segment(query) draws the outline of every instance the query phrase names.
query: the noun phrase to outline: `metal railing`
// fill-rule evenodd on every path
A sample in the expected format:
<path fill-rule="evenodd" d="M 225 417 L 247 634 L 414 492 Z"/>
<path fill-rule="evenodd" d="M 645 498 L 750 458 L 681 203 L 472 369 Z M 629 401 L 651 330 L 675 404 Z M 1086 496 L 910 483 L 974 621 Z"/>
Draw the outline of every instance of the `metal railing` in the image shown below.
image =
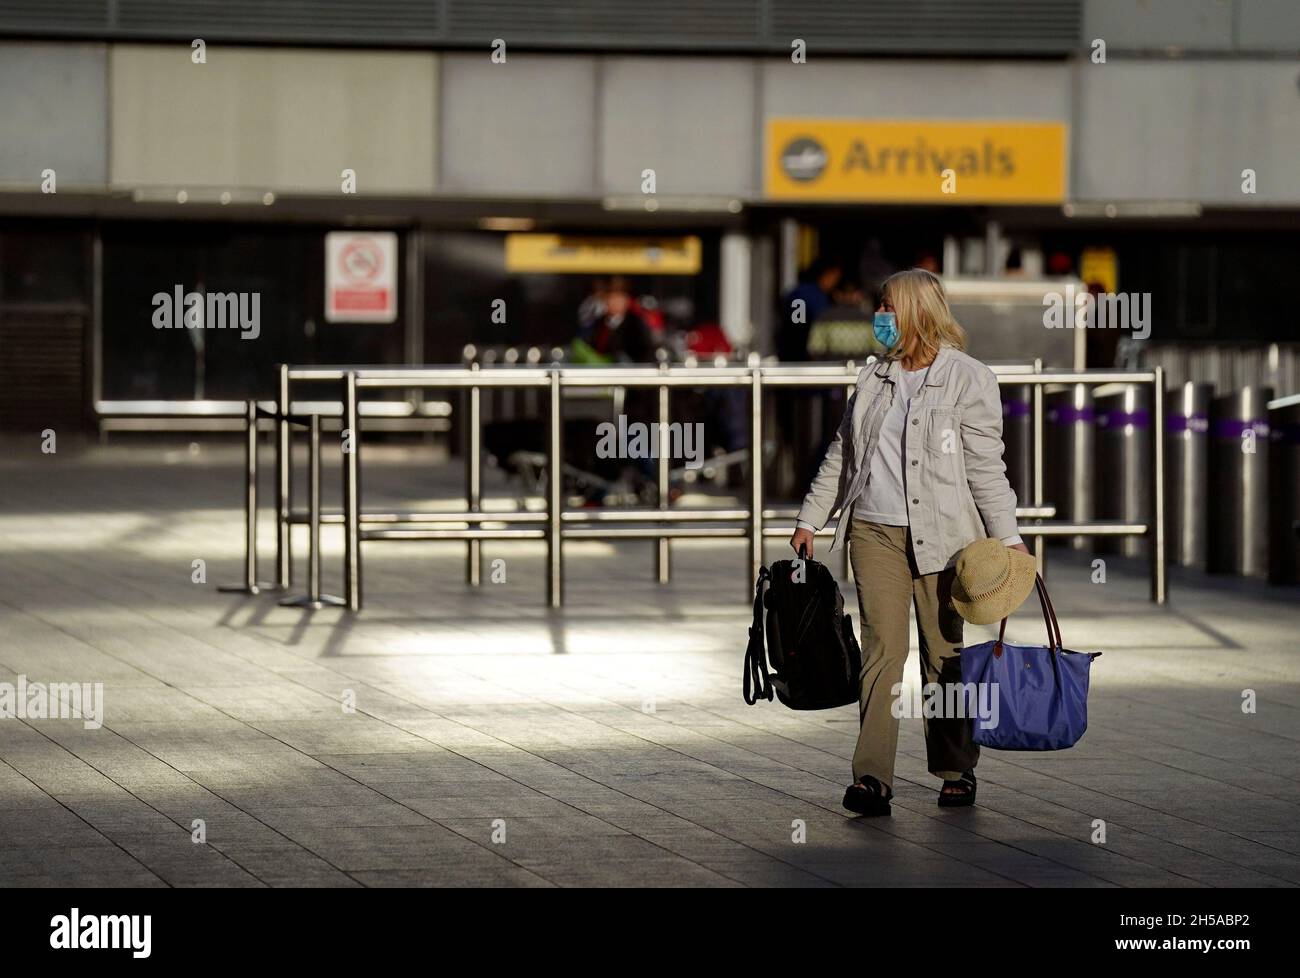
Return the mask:
<path fill-rule="evenodd" d="M 241 431 L 245 428 L 246 401 L 215 399 L 154 399 L 110 400 L 98 399 L 91 404 L 100 434 L 115 432 L 138 432 L 153 433 L 172 432 L 191 433 Z M 450 426 L 452 406 L 445 401 L 423 401 L 418 403 L 409 400 L 371 401 L 364 404 L 363 415 L 368 423 L 387 431 L 402 432 L 445 432 Z M 301 414 L 320 414 L 327 419 L 341 416 L 341 402 L 333 400 L 318 404 L 308 403 L 295 406 Z M 275 412 L 275 399 L 256 402 L 266 412 Z"/>
<path fill-rule="evenodd" d="M 322 522 L 344 526 L 344 602 L 350 611 L 363 607 L 361 542 L 381 540 L 464 540 L 467 544 L 466 581 L 477 586 L 481 580 L 481 543 L 485 540 L 543 540 L 546 547 L 546 601 L 551 608 L 562 607 L 564 579 L 563 542 L 570 539 L 646 539 L 655 541 L 655 577 L 660 584 L 669 582 L 671 539 L 747 539 L 747 590 L 762 564 L 764 540 L 789 534 L 794 509 L 763 507 L 763 388 L 854 387 L 859 369 L 855 364 L 805 365 L 751 365 L 726 367 L 548 366 L 320 367 L 280 366 L 275 412 L 277 471 L 277 586 L 287 590 L 292 584 L 291 526 L 307 522 L 313 541 L 318 541 Z M 596 511 L 563 509 L 563 400 L 566 389 L 603 388 L 656 389 L 658 424 L 669 425 L 669 392 L 674 388 L 732 387 L 749 391 L 751 455 L 747 505 L 741 508 L 674 509 L 669 506 L 669 459 L 661 452 L 656 469 L 658 508 Z M 425 513 L 364 512 L 361 493 L 362 397 L 366 391 L 432 389 L 467 391 L 466 509 Z M 1150 384 L 1155 394 L 1163 391 L 1163 370 L 1045 370 L 1037 361 L 1030 365 L 992 367 L 1000 384 L 1032 386 L 1032 479 L 1030 504 L 1017 509 L 1021 536 L 1032 538 L 1040 571 L 1045 563 L 1044 538 L 1079 536 L 1150 536 L 1150 594 L 1158 605 L 1166 601 L 1163 396 L 1154 396 L 1151 521 L 1053 521 L 1056 509 L 1044 501 L 1044 388 L 1058 384 Z M 545 510 L 486 511 L 482 507 L 481 392 L 486 388 L 534 388 L 547 391 L 547 476 Z M 319 426 L 309 458 L 314 502 L 305 515 L 292 512 L 291 428 L 301 404 L 290 399 L 294 383 L 340 384 L 341 403 L 329 405 L 330 413 L 342 415 L 342 430 L 351 440 L 343 456 L 343 512 L 322 514 L 319 507 Z M 246 536 L 253 553 L 246 562 L 250 583 L 256 574 L 255 529 Z M 318 595 L 318 567 L 312 591 Z M 256 505 L 255 489 L 245 496 Z M 255 462 L 248 469 L 255 484 Z M 832 535 L 834 523 L 820 533 Z"/>

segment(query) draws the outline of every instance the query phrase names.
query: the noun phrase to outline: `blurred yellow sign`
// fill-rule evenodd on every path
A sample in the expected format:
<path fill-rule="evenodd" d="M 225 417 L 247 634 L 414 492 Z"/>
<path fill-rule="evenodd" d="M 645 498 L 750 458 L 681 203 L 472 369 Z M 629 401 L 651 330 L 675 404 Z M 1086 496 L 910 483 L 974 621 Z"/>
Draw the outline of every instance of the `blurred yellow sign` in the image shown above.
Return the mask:
<path fill-rule="evenodd" d="M 1102 292 L 1113 293 L 1118 292 L 1118 281 L 1117 254 L 1113 248 L 1085 248 L 1081 255 L 1079 277 L 1090 286 L 1095 283 L 1100 284 Z"/>
<path fill-rule="evenodd" d="M 690 275 L 699 273 L 701 262 L 701 241 L 696 235 L 655 238 L 573 236 L 548 234 L 512 233 L 505 236 L 506 271 L 514 273 L 529 272 L 602 274 L 641 274 Z"/>
<path fill-rule="evenodd" d="M 766 122 L 765 195 L 771 199 L 973 204 L 977 203 L 1050 204 L 1064 201 L 1067 187 L 1067 125 L 1056 122 L 802 119 L 772 118 Z"/>

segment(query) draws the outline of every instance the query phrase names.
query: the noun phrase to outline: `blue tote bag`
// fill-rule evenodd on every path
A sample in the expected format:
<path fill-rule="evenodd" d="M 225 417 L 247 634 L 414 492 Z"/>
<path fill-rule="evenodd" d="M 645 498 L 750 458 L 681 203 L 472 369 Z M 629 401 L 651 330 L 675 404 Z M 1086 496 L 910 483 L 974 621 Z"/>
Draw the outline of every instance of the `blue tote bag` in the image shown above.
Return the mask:
<path fill-rule="evenodd" d="M 1059 750 L 1074 746 L 1087 729 L 1087 702 L 1091 661 L 1102 653 L 1081 653 L 1064 649 L 1056 616 L 1041 577 L 1036 575 L 1036 586 L 1048 634 L 1048 647 L 1015 645 L 1004 642 L 1007 619 L 1002 619 L 998 640 L 964 648 L 959 656 L 967 702 L 973 707 L 972 697 L 978 697 L 982 710 L 966 713 L 975 717 L 973 739 L 979 746 L 1003 750 Z"/>

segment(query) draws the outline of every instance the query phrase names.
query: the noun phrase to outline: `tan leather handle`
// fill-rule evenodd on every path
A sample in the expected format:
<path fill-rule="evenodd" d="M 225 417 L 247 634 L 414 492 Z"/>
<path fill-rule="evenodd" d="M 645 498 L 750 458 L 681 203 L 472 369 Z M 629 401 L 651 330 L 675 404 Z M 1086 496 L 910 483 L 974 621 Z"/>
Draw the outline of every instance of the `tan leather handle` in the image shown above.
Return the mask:
<path fill-rule="evenodd" d="M 1035 574 L 1035 588 L 1038 594 L 1048 636 L 1049 649 L 1054 652 L 1063 650 L 1063 643 L 1058 622 L 1044 583 L 1040 575 Z M 1003 644 L 1008 619 L 1004 617 L 1001 621 L 997 643 L 999 647 Z"/>
<path fill-rule="evenodd" d="M 1050 618 L 1051 628 L 1054 632 L 1056 646 L 1059 651 L 1065 651 L 1058 620 L 1044 582 L 1040 576 L 1036 575 L 1036 586 L 1040 593 L 1040 598 L 1046 609 L 1046 613 Z"/>

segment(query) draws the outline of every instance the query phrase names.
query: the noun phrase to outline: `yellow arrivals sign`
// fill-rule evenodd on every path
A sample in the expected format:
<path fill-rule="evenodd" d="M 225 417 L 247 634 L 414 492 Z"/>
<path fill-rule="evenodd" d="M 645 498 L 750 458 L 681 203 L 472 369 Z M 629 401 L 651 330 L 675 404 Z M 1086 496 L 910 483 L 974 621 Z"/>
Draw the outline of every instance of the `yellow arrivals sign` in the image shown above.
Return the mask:
<path fill-rule="evenodd" d="M 773 118 L 766 121 L 765 196 L 770 199 L 783 200 L 981 204 L 985 203 L 1052 204 L 1065 201 L 1067 186 L 1067 125 L 1055 122 L 807 119 Z"/>
<path fill-rule="evenodd" d="M 674 236 L 658 238 L 511 233 L 506 235 L 505 247 L 506 271 L 514 273 L 537 272 L 557 273 L 694 275 L 699 272 L 701 264 L 701 240 L 695 236 Z"/>

